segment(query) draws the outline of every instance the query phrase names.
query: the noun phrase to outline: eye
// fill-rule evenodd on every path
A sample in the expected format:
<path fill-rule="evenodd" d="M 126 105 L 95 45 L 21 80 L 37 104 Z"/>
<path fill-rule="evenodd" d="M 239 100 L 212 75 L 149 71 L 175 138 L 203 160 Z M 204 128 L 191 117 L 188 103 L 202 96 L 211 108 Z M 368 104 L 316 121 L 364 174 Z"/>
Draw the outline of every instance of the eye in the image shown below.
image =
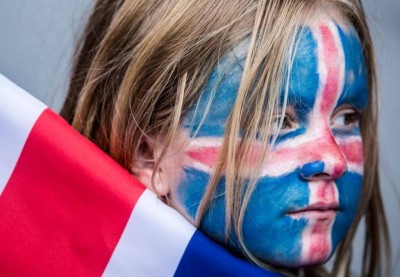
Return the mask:
<path fill-rule="evenodd" d="M 283 114 L 284 113 L 279 113 L 275 115 L 272 128 L 272 133 L 276 134 L 276 133 L 280 134 L 284 134 L 289 132 L 297 128 L 298 126 L 295 117 L 288 111 Z"/>
<path fill-rule="evenodd" d="M 359 126 L 360 117 L 360 113 L 356 110 L 352 108 L 345 108 L 347 109 L 343 109 L 336 113 L 336 114 L 332 119 L 331 123 L 333 128 L 343 129 L 346 130 L 350 130 L 354 128 Z"/>

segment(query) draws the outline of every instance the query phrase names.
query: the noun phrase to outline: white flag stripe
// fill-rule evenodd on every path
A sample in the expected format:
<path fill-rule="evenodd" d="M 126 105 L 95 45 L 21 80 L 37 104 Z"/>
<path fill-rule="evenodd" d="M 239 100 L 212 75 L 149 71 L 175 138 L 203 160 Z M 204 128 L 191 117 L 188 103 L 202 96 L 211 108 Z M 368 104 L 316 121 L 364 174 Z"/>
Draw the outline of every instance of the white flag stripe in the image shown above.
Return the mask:
<path fill-rule="evenodd" d="M 131 276 L 146 277 L 173 276 L 187 246 L 195 231 L 195 227 L 187 221 L 176 211 L 159 200 L 153 192 L 146 190 L 141 196 L 136 205 L 131 215 L 119 242 L 111 258 L 103 275 L 106 276 Z M 153 250 L 158 248 L 158 252 Z"/>
<path fill-rule="evenodd" d="M 9 161 L 0 165 L 0 197 L 12 173 L 21 153 L 31 129 L 42 112 L 46 109 L 45 105 L 33 97 L 25 91 L 0 74 L 0 154 L 3 160 Z"/>

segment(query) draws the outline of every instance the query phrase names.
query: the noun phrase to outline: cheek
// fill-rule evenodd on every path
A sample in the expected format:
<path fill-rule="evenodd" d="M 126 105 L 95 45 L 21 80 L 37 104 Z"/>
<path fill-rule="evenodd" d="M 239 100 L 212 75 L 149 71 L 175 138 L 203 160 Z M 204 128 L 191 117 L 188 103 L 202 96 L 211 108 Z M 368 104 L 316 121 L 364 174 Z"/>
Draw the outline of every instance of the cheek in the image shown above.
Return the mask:
<path fill-rule="evenodd" d="M 172 193 L 172 197 L 179 209 L 190 221 L 194 222 L 198 208 L 203 197 L 208 183 L 209 183 L 211 173 L 219 154 L 220 148 L 220 138 L 200 138 L 198 139 L 194 139 L 190 142 L 188 147 L 185 149 L 183 157 L 182 168 L 183 175 L 179 182 Z"/>
<path fill-rule="evenodd" d="M 298 177 L 299 172 L 295 171 L 290 174 L 279 177 L 264 177 L 259 180 L 253 193 L 245 214 L 243 224 L 243 239 L 246 246 L 256 257 L 270 264 L 290 266 L 295 266 L 301 263 L 302 259 L 302 235 L 308 223 L 308 219 L 300 218 L 295 219 L 287 215 L 287 212 L 307 206 L 310 200 L 309 198 L 310 192 L 308 183 L 301 180 Z M 225 221 L 225 201 L 223 193 L 225 189 L 225 181 L 223 177 L 217 187 L 217 196 L 213 201 L 201 224 L 200 228 L 211 238 L 221 243 L 226 245 L 224 219 Z M 237 238 L 231 234 L 230 239 L 229 247 L 239 252 L 239 248 Z"/>
<path fill-rule="evenodd" d="M 343 139 L 339 139 L 338 143 L 341 150 L 347 161 L 348 165 L 348 171 L 358 173 L 361 175 L 363 174 L 363 145 L 362 141 L 361 136 L 353 136 Z"/>
<path fill-rule="evenodd" d="M 340 207 L 342 211 L 338 214 L 332 230 L 332 245 L 337 246 L 344 237 L 350 227 L 356 213 L 361 194 L 363 179 L 363 146 L 361 136 L 353 136 L 339 142 L 339 145 L 348 162 L 348 172 L 335 182 L 338 190 Z"/>
<path fill-rule="evenodd" d="M 183 169 L 184 175 L 175 192 L 177 200 L 179 206 L 181 206 L 190 219 L 194 220 L 198 209 L 206 189 L 208 183 L 210 178 L 210 175 L 194 168 L 186 167 Z"/>
<path fill-rule="evenodd" d="M 167 151 L 166 156 L 167 158 L 164 160 L 160 166 L 160 170 L 164 171 L 167 174 L 162 174 L 160 178 L 161 178 L 161 182 L 167 184 L 170 188 L 173 191 L 177 189 L 177 187 L 180 183 L 183 178 L 184 158 L 182 154 L 170 152 L 172 153 L 169 153 Z"/>
<path fill-rule="evenodd" d="M 339 194 L 339 200 L 341 212 L 337 214 L 337 216 L 333 226 L 332 233 L 332 243 L 335 248 L 344 237 L 350 227 L 357 210 L 359 199 L 361 194 L 362 184 L 362 175 L 358 174 L 359 173 L 347 172 L 342 178 L 338 179 L 336 183 Z"/>
<path fill-rule="evenodd" d="M 293 266 L 301 262 L 302 234 L 307 224 L 307 219 L 303 218 L 294 219 L 286 214 L 289 211 L 305 207 L 309 202 L 310 189 L 307 182 L 301 181 L 298 177 L 299 172 L 295 171 L 287 175 L 279 177 L 265 177 L 261 178 L 255 189 L 252 197 L 247 209 L 243 226 L 243 232 L 244 240 L 246 245 L 252 253 L 262 260 L 272 264 L 278 265 Z"/>
<path fill-rule="evenodd" d="M 243 239 L 249 250 L 260 259 L 275 264 L 289 265 L 298 263 L 301 259 L 301 235 L 307 223 L 307 219 L 293 219 L 286 214 L 286 212 L 306 206 L 309 202 L 310 191 L 307 182 L 301 181 L 298 177 L 300 173 L 296 170 L 291 173 L 278 177 L 263 176 L 257 184 L 245 214 L 243 225 Z M 186 159 L 183 178 L 176 191 L 177 197 L 190 218 L 194 219 L 210 178 L 212 165 L 218 157 L 219 147 L 209 147 L 204 149 L 193 149 L 186 151 Z M 214 240 L 226 245 L 225 234 L 225 177 L 223 176 L 218 183 L 215 195 L 201 223 L 200 229 Z M 229 247 L 239 252 L 237 238 L 231 234 Z M 249 158 L 248 163 L 255 162 Z"/>

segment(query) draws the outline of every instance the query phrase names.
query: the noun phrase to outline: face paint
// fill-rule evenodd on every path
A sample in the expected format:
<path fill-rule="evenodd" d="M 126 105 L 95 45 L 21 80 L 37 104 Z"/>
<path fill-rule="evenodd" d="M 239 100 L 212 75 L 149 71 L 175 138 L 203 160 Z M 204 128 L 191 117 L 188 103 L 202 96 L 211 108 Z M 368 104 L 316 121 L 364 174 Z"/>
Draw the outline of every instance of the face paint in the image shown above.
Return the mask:
<path fill-rule="evenodd" d="M 348 230 L 356 211 L 361 190 L 363 162 L 362 143 L 358 121 L 358 113 L 364 109 L 367 101 L 367 83 L 361 45 L 357 36 L 351 28 L 340 26 L 330 19 L 302 28 L 289 80 L 288 105 L 295 119 L 294 127 L 281 131 L 275 144 L 268 154 L 260 177 L 246 211 L 243 224 L 243 237 L 246 245 L 253 255 L 267 263 L 286 266 L 302 266 L 323 263 L 329 258 Z M 184 149 L 181 181 L 173 189 L 171 196 L 176 204 L 189 218 L 194 219 L 216 162 L 229 116 L 233 106 L 240 83 L 247 42 L 244 42 L 225 55 L 213 71 L 196 106 L 191 109 L 183 125 L 183 134 L 190 138 L 190 144 Z M 212 204 L 202 220 L 200 229 L 213 239 L 226 245 L 224 220 L 225 216 L 225 177 L 221 175 Z M 229 247 L 237 248 L 236 237 L 231 237 L 233 242 Z M 255 154 L 259 146 L 256 140 L 253 146 Z"/>

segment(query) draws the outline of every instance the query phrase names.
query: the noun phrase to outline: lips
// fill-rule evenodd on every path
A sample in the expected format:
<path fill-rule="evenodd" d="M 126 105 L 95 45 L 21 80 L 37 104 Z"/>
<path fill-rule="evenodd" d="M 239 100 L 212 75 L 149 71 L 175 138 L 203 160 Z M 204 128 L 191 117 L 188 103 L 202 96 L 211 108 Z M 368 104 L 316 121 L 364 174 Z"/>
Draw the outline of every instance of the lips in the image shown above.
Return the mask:
<path fill-rule="evenodd" d="M 308 206 L 304 208 L 292 210 L 286 213 L 288 215 L 294 218 L 307 217 L 324 219 L 325 218 L 333 218 L 339 210 L 339 208 L 338 203 L 334 202 L 319 202 Z"/>

